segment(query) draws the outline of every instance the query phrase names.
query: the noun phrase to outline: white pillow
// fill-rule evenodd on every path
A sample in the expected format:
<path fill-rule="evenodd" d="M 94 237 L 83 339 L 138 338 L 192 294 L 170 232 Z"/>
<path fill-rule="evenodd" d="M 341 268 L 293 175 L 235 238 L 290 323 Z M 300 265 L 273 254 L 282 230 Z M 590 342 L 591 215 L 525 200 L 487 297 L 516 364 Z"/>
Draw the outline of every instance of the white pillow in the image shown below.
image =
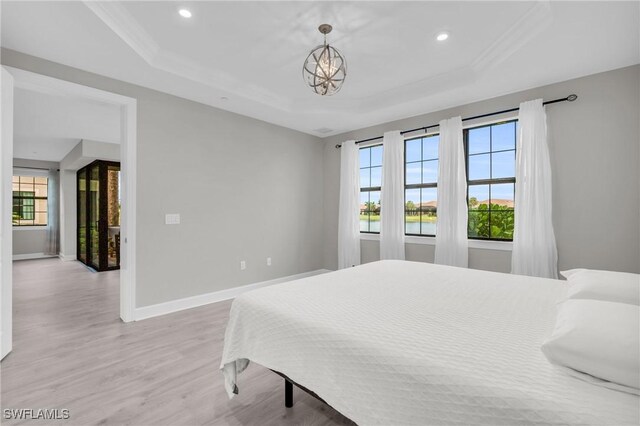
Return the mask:
<path fill-rule="evenodd" d="M 560 305 L 555 327 L 551 337 L 542 346 L 542 351 L 551 363 L 570 368 L 600 379 L 636 389 L 640 388 L 640 307 L 635 305 L 584 299 L 586 300 L 568 300 Z"/>
<path fill-rule="evenodd" d="M 582 269 L 573 269 L 560 272 L 567 279 L 570 286 L 568 293 L 568 299 L 590 299 L 614 302 L 626 303 L 636 305 L 640 305 L 640 275 L 636 274 L 619 272 L 596 270 Z"/>

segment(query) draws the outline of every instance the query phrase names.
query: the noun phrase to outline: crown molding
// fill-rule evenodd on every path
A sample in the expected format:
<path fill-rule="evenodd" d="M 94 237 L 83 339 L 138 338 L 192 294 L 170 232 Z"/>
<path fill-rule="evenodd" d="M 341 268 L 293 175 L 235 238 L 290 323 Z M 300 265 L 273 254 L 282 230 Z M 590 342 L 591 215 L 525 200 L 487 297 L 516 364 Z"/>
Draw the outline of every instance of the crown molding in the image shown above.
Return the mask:
<path fill-rule="evenodd" d="M 323 115 L 328 107 L 334 112 L 358 114 L 373 114 L 390 109 L 390 105 L 401 106 L 415 103 L 428 96 L 443 93 L 465 85 L 473 84 L 481 75 L 504 62 L 523 46 L 549 27 L 553 20 L 549 0 L 539 0 L 520 17 L 479 55 L 467 65 L 451 71 L 404 84 L 382 92 L 354 99 L 325 98 L 321 104 L 314 99 L 290 99 L 261 86 L 241 81 L 229 73 L 208 68 L 182 55 L 162 48 L 120 2 L 99 2 L 84 0 L 83 3 L 137 54 L 151 67 L 206 86 L 224 94 L 228 93 L 283 112 L 295 113 L 303 110 L 308 113 Z"/>
<path fill-rule="evenodd" d="M 236 95 L 268 106 L 283 111 L 292 111 L 291 103 L 288 99 L 260 86 L 240 81 L 229 74 L 218 70 L 212 70 L 202 66 L 182 55 L 163 49 L 126 9 L 123 5 L 117 2 L 99 2 L 84 0 L 83 3 L 110 29 L 150 66 L 154 68 L 207 86 L 225 93 L 232 93 Z"/>
<path fill-rule="evenodd" d="M 88 8 L 141 57 L 150 65 L 152 65 L 160 50 L 159 46 L 153 39 L 126 10 L 123 6 L 116 2 L 107 2 L 83 1 L 86 7 Z"/>

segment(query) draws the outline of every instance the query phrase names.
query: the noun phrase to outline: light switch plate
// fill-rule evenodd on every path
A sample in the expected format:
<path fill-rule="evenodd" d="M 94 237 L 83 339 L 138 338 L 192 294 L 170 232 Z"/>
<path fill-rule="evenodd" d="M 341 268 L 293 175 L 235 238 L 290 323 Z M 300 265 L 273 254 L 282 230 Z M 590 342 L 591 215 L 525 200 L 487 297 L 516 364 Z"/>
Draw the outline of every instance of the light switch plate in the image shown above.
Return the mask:
<path fill-rule="evenodd" d="M 169 225 L 173 225 L 180 224 L 180 214 L 166 214 L 165 217 L 165 224 Z"/>

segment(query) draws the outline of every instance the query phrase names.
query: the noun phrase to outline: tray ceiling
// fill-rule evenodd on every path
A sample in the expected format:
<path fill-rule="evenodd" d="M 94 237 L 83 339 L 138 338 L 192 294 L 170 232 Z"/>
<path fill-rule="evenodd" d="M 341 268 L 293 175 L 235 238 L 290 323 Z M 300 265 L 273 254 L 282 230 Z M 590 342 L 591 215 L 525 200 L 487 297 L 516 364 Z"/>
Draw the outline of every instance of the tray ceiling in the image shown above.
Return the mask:
<path fill-rule="evenodd" d="M 307 2 L 7 2 L 2 2 L 2 46 L 46 59 L 154 89 L 323 137 L 372 125 L 633 64 L 640 63 L 640 3 L 634 2 Z M 327 39 L 345 55 L 349 72 L 342 90 L 333 97 L 321 97 L 312 93 L 302 80 L 301 67 L 308 52 L 323 41 L 316 27 L 325 21 L 335 28 Z M 445 42 L 436 42 L 435 35 L 446 30 L 451 36 Z M 192 18 L 184 19 L 176 12 L 186 6 L 192 13 Z"/>

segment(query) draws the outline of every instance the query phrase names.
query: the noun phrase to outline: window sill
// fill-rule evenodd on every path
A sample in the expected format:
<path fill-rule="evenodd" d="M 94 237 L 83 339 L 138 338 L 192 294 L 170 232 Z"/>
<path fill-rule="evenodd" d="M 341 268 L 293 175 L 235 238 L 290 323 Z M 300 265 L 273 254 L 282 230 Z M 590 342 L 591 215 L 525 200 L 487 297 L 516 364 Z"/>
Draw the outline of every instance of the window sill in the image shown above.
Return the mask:
<path fill-rule="evenodd" d="M 511 251 L 513 246 L 512 241 L 506 241 L 480 240 L 468 239 L 468 247 L 474 249 L 481 249 L 501 251 Z M 405 244 L 428 245 L 435 245 L 436 241 L 435 237 L 423 236 L 425 237 L 413 236 L 405 236 Z M 360 240 L 371 241 L 380 241 L 380 234 L 360 233 Z"/>
<path fill-rule="evenodd" d="M 380 236 L 379 234 L 367 233 L 360 233 L 360 238 L 361 240 L 378 241 L 380 240 Z"/>
<path fill-rule="evenodd" d="M 479 240 L 469 239 L 468 242 L 469 248 L 480 249 L 494 250 L 503 251 L 512 251 L 513 245 L 513 241 L 503 241 L 483 240 Z"/>
<path fill-rule="evenodd" d="M 22 231 L 33 230 L 47 230 L 48 228 L 48 226 L 14 226 L 11 228 L 15 231 L 16 230 Z"/>

